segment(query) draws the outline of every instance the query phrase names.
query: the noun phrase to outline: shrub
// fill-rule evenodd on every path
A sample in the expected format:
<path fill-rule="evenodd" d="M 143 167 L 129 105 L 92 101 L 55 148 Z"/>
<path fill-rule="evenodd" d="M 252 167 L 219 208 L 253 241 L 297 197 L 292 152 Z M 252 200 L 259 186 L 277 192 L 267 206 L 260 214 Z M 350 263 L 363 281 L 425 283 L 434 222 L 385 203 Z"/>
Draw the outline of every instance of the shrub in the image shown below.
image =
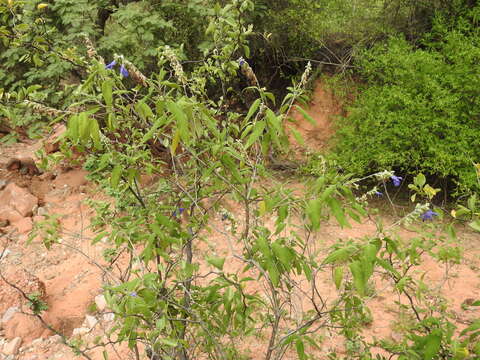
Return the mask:
<path fill-rule="evenodd" d="M 360 63 L 361 73 L 368 84 L 350 110 L 350 115 L 341 121 L 343 127 L 340 131 L 337 147 L 339 160 L 343 167 L 355 173 L 366 173 L 378 169 L 389 168 L 409 172 L 421 171 L 439 177 L 452 179 L 456 183 L 458 192 L 478 187 L 477 176 L 472 165 L 480 160 L 480 106 L 478 102 L 480 83 L 478 64 L 480 58 L 479 31 L 462 31 L 448 28 L 438 23 L 435 30 L 429 37 L 438 39 L 433 46 L 429 43 L 422 49 L 415 49 L 402 37 L 395 37 L 363 53 Z"/>

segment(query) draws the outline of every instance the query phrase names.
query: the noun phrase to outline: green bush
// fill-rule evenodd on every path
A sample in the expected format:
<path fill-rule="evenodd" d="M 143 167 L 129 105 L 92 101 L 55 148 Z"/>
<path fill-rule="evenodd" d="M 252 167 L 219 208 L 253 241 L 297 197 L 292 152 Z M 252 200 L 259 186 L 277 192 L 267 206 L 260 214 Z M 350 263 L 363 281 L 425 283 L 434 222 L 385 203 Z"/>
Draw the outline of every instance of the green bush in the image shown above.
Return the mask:
<path fill-rule="evenodd" d="M 480 36 L 478 30 L 469 30 L 468 22 L 464 22 L 464 31 L 448 28 L 440 21 L 427 39 L 437 39 L 434 43 L 426 42 L 424 49 L 415 49 L 403 38 L 397 37 L 364 52 L 360 63 L 361 73 L 368 84 L 350 110 L 350 115 L 341 121 L 342 126 L 337 147 L 340 163 L 348 170 L 360 174 L 387 168 L 414 173 L 420 171 L 439 177 L 452 179 L 457 185 L 457 191 L 478 188 L 477 176 L 473 167 L 474 163 L 480 162 L 480 80 L 478 64 L 480 60 Z"/>

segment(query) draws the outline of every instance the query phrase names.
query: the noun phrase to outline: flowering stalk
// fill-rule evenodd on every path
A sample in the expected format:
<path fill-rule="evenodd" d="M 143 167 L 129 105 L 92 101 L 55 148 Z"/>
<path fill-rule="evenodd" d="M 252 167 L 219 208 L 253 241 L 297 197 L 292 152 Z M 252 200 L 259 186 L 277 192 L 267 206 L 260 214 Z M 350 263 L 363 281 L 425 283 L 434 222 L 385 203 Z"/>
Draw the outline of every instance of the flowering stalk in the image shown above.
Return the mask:
<path fill-rule="evenodd" d="M 163 54 L 165 58 L 169 61 L 177 78 L 182 84 L 186 84 L 187 83 L 187 79 L 184 72 L 183 68 L 173 50 L 167 45 L 164 49 Z"/>

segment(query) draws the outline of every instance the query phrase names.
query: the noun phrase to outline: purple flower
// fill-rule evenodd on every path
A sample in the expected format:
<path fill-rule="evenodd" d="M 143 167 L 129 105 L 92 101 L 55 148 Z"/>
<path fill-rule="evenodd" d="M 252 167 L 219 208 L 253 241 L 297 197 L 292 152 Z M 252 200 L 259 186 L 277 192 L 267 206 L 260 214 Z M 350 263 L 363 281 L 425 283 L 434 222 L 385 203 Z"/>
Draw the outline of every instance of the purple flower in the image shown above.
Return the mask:
<path fill-rule="evenodd" d="M 123 63 L 120 68 L 120 73 L 123 77 L 127 77 L 129 76 L 129 72 L 127 70 L 124 66 Z"/>
<path fill-rule="evenodd" d="M 105 66 L 106 69 L 112 69 L 116 64 L 117 63 L 116 60 L 113 60 L 113 61 Z"/>
<path fill-rule="evenodd" d="M 242 65 L 246 64 L 246 61 L 242 58 L 241 58 L 238 60 L 239 66 L 244 66 Z"/>
<path fill-rule="evenodd" d="M 421 216 L 422 220 L 424 221 L 429 220 L 433 220 L 433 217 L 438 216 L 438 213 L 435 212 L 429 209 L 424 213 Z"/>
<path fill-rule="evenodd" d="M 384 196 L 383 195 L 383 193 L 379 191 L 375 191 L 375 195 L 378 197 Z"/>
<path fill-rule="evenodd" d="M 398 176 L 393 175 L 390 177 L 392 181 L 394 186 L 396 187 L 400 186 L 401 182 L 403 179 L 403 177 L 400 177 Z"/>
<path fill-rule="evenodd" d="M 173 212 L 172 215 L 174 217 L 180 216 L 185 210 L 185 208 L 179 208 Z"/>
<path fill-rule="evenodd" d="M 133 297 L 137 297 L 138 296 L 137 292 L 134 291 L 130 293 L 129 296 Z"/>

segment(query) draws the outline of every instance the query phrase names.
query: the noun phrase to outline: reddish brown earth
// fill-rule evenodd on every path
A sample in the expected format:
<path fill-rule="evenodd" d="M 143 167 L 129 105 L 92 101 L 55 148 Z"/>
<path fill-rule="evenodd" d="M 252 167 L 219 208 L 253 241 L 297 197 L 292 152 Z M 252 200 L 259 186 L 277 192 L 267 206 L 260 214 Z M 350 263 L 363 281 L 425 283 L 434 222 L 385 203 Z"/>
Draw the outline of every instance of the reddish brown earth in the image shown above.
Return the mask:
<path fill-rule="evenodd" d="M 325 87 L 322 81 L 318 81 L 312 93 L 310 105 L 305 109 L 314 121 L 315 124 L 309 121 L 298 111 L 294 108 L 290 114 L 292 121 L 287 121 L 287 130 L 294 151 L 298 151 L 306 148 L 312 151 L 323 151 L 327 149 L 331 138 L 335 131 L 334 123 L 333 119 L 337 116 L 341 115 L 342 111 L 341 104 L 335 97 L 332 92 Z M 292 134 L 288 129 L 288 125 L 292 127 L 300 133 L 305 143 L 303 146 L 296 141 Z"/>
<path fill-rule="evenodd" d="M 0 263 L 0 270 L 5 279 L 28 294 L 36 293 L 49 305 L 43 319 L 67 336 L 80 336 L 88 342 L 111 326 L 109 316 L 96 311 L 93 318 L 86 318 L 96 300 L 101 304 L 100 294 L 104 275 L 102 253 L 106 246 L 102 241 L 92 246 L 91 241 L 95 234 L 89 227 L 93 212 L 84 203 L 85 199 L 102 197 L 94 186 L 85 179 L 86 172 L 78 168 L 71 169 L 59 167 L 40 175 L 23 174 L 19 171 L 10 171 L 5 168 L 8 160 L 15 157 L 35 159 L 35 151 L 42 147 L 43 141 L 31 141 L 8 146 L 0 146 L 0 199 L 4 199 L 0 209 L 10 213 L 6 227 L 0 214 L 0 252 L 5 253 Z M 1 353 L 19 346 L 13 339 L 21 338 L 20 346 L 12 359 L 31 360 L 56 359 L 77 359 L 67 347 L 61 344 L 59 336 L 46 329 L 38 319 L 21 313 L 30 313 L 25 301 L 16 289 L 0 280 L 0 360 L 7 357 Z M 445 281 L 446 269 L 427 257 L 417 271 L 416 276 L 425 275 L 431 286 L 447 299 L 460 327 L 466 326 L 473 318 L 480 317 L 479 312 L 461 308 L 465 300 L 480 296 L 480 237 L 460 228 L 458 242 L 465 250 L 461 264 L 453 266 L 448 270 L 449 280 Z M 292 125 L 301 133 L 310 150 L 324 150 L 333 132 L 332 117 L 341 113 L 340 105 L 331 94 L 319 82 L 312 96 L 312 104 L 308 110 L 317 125 L 313 125 L 297 113 L 291 113 L 296 122 Z M 378 290 L 368 301 L 374 321 L 365 329 L 365 336 L 392 339 L 397 339 L 401 320 L 393 305 L 396 300 L 405 301 L 394 296 L 391 288 L 385 285 L 380 277 L 374 277 Z M 212 231 L 196 249 L 200 253 L 227 256 L 226 270 L 235 271 L 244 266 L 234 256 L 240 254 L 240 247 L 226 235 L 224 222 L 217 216 L 211 223 Z M 352 229 L 342 229 L 333 222 L 326 222 L 319 233 L 311 241 L 320 258 L 325 257 L 329 246 L 339 239 L 362 238 L 375 235 L 377 227 L 368 220 L 360 224 L 353 224 Z M 38 236 L 28 245 L 27 239 L 33 225 L 52 215 L 56 215 L 62 242 L 47 250 L 42 242 L 42 236 Z M 327 352 L 334 351 L 344 355 L 344 345 L 336 334 L 324 331 L 322 335 L 321 350 L 308 349 L 319 359 L 324 359 Z M 254 337 L 244 340 L 246 352 L 251 360 L 262 360 L 266 346 L 266 338 Z M 317 287 L 332 302 L 337 292 L 332 283 L 330 273 L 319 274 Z M 123 349 L 108 348 L 110 359 L 135 359 L 134 355 Z M 298 311 L 308 309 L 310 305 L 299 295 L 294 301 Z M 58 132 L 46 142 L 50 153 L 56 150 L 55 139 L 62 131 Z M 225 205 L 234 213 L 242 213 L 237 204 L 231 202 Z M 403 228 L 398 234 L 407 240 L 415 234 Z M 101 348 L 89 353 L 93 359 L 102 359 Z M 4 192 L 15 187 L 17 196 L 13 198 Z M 251 287 L 249 291 L 262 290 L 261 282 Z M 284 359 L 297 359 L 295 352 L 289 352 Z M 388 224 L 394 220 L 384 215 L 384 221 Z M 208 271 L 207 265 L 202 264 L 201 270 Z M 1 180 L 7 183 L 3 190 Z"/>

